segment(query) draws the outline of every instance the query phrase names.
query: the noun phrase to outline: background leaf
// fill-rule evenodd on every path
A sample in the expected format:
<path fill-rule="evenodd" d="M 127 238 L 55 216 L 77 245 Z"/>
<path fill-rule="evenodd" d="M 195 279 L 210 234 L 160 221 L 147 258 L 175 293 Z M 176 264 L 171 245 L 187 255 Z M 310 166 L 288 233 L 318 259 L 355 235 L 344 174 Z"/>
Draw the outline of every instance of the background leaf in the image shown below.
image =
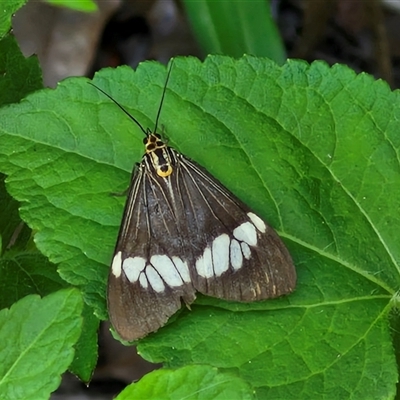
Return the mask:
<path fill-rule="evenodd" d="M 41 70 L 36 56 L 25 58 L 22 54 L 15 39 L 12 35 L 8 35 L 0 40 L 0 71 L 2 72 L 0 76 L 0 105 L 7 104 L 18 101 L 23 97 L 32 92 L 43 87 Z"/>
<path fill-rule="evenodd" d="M 195 365 L 191 365 L 174 371 L 170 370 L 161 370 L 153 371 L 138 382 L 127 387 L 120 395 L 116 397 L 116 400 L 127 400 L 135 398 L 140 399 L 156 399 L 173 400 L 183 399 L 200 400 L 204 399 L 225 400 L 250 400 L 255 398 L 251 388 L 243 381 L 232 374 L 222 373 L 215 368 L 209 366 Z"/>
<path fill-rule="evenodd" d="M 73 358 L 74 352 L 73 346 L 79 337 L 81 328 L 81 319 L 75 318 L 82 308 L 82 297 L 77 289 L 69 289 L 56 292 L 42 299 L 36 295 L 27 296 L 15 304 L 9 309 L 0 310 L 0 357 L 2 361 L 0 365 L 0 391 L 4 399 L 46 399 L 60 384 L 60 375 L 67 369 Z"/>
<path fill-rule="evenodd" d="M 176 368 L 189 363 L 208 364 L 231 371 L 254 387 L 259 398 L 308 398 L 313 395 L 361 398 L 387 398 L 394 395 L 397 371 L 386 318 L 400 280 L 398 264 L 400 249 L 396 235 L 399 230 L 399 107 L 398 92 L 391 92 L 386 84 L 363 74 L 357 76 L 346 67 L 291 61 L 280 67 L 270 61 L 247 56 L 239 60 L 213 55 L 202 64 L 194 58 L 176 59 L 160 120 L 170 144 L 202 165 L 271 224 L 283 238 L 293 256 L 298 273 L 298 285 L 295 293 L 285 298 L 250 304 L 237 304 L 201 297 L 190 311 L 184 310 L 167 326 L 139 343 L 139 350 L 145 358 Z M 38 247 L 55 263 L 60 263 L 59 272 L 66 281 L 83 289 L 86 301 L 101 318 L 106 318 L 105 297 L 106 279 L 125 199 L 111 194 L 127 189 L 133 163 L 141 160 L 143 135 L 119 109 L 83 79 L 67 79 L 55 89 L 37 92 L 21 103 L 0 109 L 0 169 L 8 175 L 8 189 L 22 204 L 21 215 L 37 232 L 35 239 Z M 94 82 L 127 108 L 146 127 L 152 128 L 166 75 L 165 68 L 155 63 L 143 63 L 136 72 L 128 68 L 104 70 L 96 75 Z"/>
<path fill-rule="evenodd" d="M 1 255 L 9 248 L 16 244 L 19 246 L 24 246 L 29 240 L 31 233 L 30 229 L 22 222 L 19 216 L 18 202 L 9 195 L 5 187 L 5 176 L 0 173 L 0 231 L 2 246 L 0 246 L 0 253 Z"/>
<path fill-rule="evenodd" d="M 56 6 L 64 7 L 79 11 L 86 12 L 93 12 L 98 10 L 96 3 L 91 0 L 75 0 L 72 2 L 68 0 L 45 0 L 50 4 L 52 4 Z"/>
<path fill-rule="evenodd" d="M 6 253 L 0 261 L 0 309 L 9 307 L 15 302 L 30 294 L 39 294 L 43 296 L 58 290 L 66 286 L 66 282 L 61 279 L 57 273 L 56 267 L 52 264 L 41 254 L 36 251 L 31 252 L 27 251 L 13 250 Z"/>
<path fill-rule="evenodd" d="M 205 54 L 223 54 L 238 58 L 246 54 L 268 57 L 281 64 L 286 60 L 285 51 L 280 34 L 272 17 L 270 1 L 259 1 L 245 0 L 233 2 L 209 0 L 183 0 L 184 7 L 194 33 Z"/>
<path fill-rule="evenodd" d="M 0 14 L 0 38 L 2 38 L 6 33 L 10 31 L 11 27 L 11 19 L 13 14 L 27 2 L 27 0 L 8 0 L 3 2 L 2 3 L 2 11 Z"/>
<path fill-rule="evenodd" d="M 87 384 L 89 384 L 98 359 L 98 333 L 100 321 L 98 319 L 93 313 L 93 309 L 90 307 L 84 304 L 82 313 L 83 319 L 82 332 L 80 337 L 75 346 L 75 357 L 69 367 L 69 371 L 76 375 L 81 380 Z"/>

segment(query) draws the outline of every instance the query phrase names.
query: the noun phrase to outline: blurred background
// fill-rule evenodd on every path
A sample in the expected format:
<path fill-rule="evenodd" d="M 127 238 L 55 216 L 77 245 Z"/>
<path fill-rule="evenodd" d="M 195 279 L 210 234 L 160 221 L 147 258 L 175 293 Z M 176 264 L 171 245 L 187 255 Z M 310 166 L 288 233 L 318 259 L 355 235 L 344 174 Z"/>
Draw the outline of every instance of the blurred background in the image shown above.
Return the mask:
<path fill-rule="evenodd" d="M 135 68 L 142 60 L 155 60 L 166 64 L 171 57 L 192 55 L 202 59 L 208 54 L 223 54 L 236 57 L 246 54 L 269 57 L 282 65 L 287 58 L 300 58 L 311 62 L 316 59 L 324 60 L 331 65 L 338 63 L 346 64 L 357 72 L 366 72 L 387 81 L 393 89 L 400 86 L 400 0 L 383 1 L 379 0 L 244 0 L 240 1 L 206 0 L 150 0 L 146 1 L 124 0 L 63 0 L 35 1 L 31 0 L 16 13 L 13 22 L 13 31 L 25 56 L 37 54 L 42 68 L 45 86 L 55 87 L 57 82 L 69 76 L 84 76 L 91 77 L 101 68 L 127 64 Z M 138 356 L 134 348 L 126 348 L 112 338 L 107 324 L 103 324 L 99 336 L 99 361 L 89 388 L 72 375 L 65 375 L 60 389 L 52 395 L 52 400 L 85 399 L 110 399 L 129 383 L 136 380 L 158 366 L 147 363 Z"/>
<path fill-rule="evenodd" d="M 135 67 L 141 60 L 152 59 L 166 64 L 171 57 L 178 55 L 191 55 L 203 58 L 208 54 L 222 54 L 238 57 L 245 53 L 257 56 L 266 56 L 281 64 L 287 58 L 300 58 L 309 61 L 322 58 L 330 64 L 339 63 L 347 64 L 357 72 L 365 71 L 385 80 L 394 88 L 399 88 L 400 36 L 400 0 L 243 0 L 239 1 L 207 0 L 100 0 L 96 3 L 91 0 L 49 0 L 45 1 L 30 1 L 16 14 L 13 22 L 15 35 L 25 55 L 37 54 L 44 72 L 44 82 L 46 86 L 55 86 L 58 81 L 69 76 L 90 76 L 100 68 L 125 64 Z"/>

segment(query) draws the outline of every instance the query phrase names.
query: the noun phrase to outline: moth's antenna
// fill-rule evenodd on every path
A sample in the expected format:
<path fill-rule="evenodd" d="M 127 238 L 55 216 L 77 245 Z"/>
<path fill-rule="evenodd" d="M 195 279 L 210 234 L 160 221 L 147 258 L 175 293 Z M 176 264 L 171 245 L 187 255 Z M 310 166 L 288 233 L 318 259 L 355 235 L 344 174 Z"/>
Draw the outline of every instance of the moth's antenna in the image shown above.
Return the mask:
<path fill-rule="evenodd" d="M 146 136 L 148 136 L 148 132 L 144 129 L 137 119 L 132 116 L 121 104 L 114 99 L 107 93 L 103 90 L 94 84 L 90 82 L 87 82 L 101 92 L 106 96 L 122 110 L 133 122 L 137 124 Z"/>
<path fill-rule="evenodd" d="M 159 119 L 165 95 L 167 86 L 171 72 L 174 60 L 174 58 L 172 58 L 170 64 L 165 83 L 163 90 L 161 99 L 159 107 L 156 118 L 155 128 L 154 129 L 154 133 L 156 133 Z"/>

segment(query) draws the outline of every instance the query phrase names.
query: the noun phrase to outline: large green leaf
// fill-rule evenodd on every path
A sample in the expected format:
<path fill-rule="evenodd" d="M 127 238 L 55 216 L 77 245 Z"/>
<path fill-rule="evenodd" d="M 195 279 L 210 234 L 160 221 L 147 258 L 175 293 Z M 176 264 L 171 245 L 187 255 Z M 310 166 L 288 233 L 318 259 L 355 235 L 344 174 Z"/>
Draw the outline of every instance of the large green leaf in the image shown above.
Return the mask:
<path fill-rule="evenodd" d="M 160 120 L 170 144 L 205 167 L 274 227 L 288 246 L 298 271 L 298 285 L 295 293 L 285 298 L 250 304 L 234 304 L 203 297 L 189 311 L 185 310 L 167 326 L 139 343 L 139 351 L 146 358 L 175 368 L 189 363 L 209 364 L 234 373 L 254 387 L 259 397 L 279 399 L 320 397 L 331 398 L 389 398 L 394 395 L 397 372 L 386 317 L 400 282 L 398 263 L 400 252 L 397 236 L 399 225 L 399 96 L 383 82 L 374 80 L 366 74 L 356 75 L 346 67 L 290 61 L 281 67 L 265 59 L 245 57 L 239 60 L 214 56 L 201 63 L 194 58 L 176 59 Z M 62 81 L 56 90 L 43 90 L 30 96 L 19 104 L 0 109 L 0 170 L 8 175 L 8 190 L 22 204 L 21 215 L 36 232 L 36 246 L 55 263 L 60 263 L 59 272 L 69 283 L 81 286 L 87 302 L 101 318 L 106 318 L 105 299 L 106 279 L 125 199 L 112 194 L 127 189 L 133 164 L 141 159 L 143 134 L 115 105 L 81 78 Z M 104 70 L 96 75 L 95 82 L 129 110 L 144 126 L 152 129 L 166 74 L 165 68 L 156 63 L 143 63 L 136 72 L 126 67 Z"/>

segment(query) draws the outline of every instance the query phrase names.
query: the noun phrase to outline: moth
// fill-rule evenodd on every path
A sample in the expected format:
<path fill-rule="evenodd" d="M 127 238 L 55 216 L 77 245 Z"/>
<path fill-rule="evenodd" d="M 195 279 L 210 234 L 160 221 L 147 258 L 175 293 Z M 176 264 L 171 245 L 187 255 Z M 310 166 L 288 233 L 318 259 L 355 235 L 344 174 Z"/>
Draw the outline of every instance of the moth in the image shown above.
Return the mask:
<path fill-rule="evenodd" d="M 96 87 L 109 98 L 138 125 L 145 135 L 144 142 L 145 153 L 133 172 L 108 280 L 108 311 L 112 325 L 121 338 L 127 341 L 133 341 L 143 337 L 165 325 L 169 318 L 184 304 L 188 306 L 195 300 L 197 292 L 210 296 L 231 301 L 250 302 L 273 298 L 292 292 L 296 284 L 296 273 L 290 254 L 276 232 L 261 218 L 197 163 L 165 144 L 157 130 L 158 122 L 171 69 L 168 73 L 156 119 L 154 130 L 146 129 L 117 102 L 101 89 Z"/>

